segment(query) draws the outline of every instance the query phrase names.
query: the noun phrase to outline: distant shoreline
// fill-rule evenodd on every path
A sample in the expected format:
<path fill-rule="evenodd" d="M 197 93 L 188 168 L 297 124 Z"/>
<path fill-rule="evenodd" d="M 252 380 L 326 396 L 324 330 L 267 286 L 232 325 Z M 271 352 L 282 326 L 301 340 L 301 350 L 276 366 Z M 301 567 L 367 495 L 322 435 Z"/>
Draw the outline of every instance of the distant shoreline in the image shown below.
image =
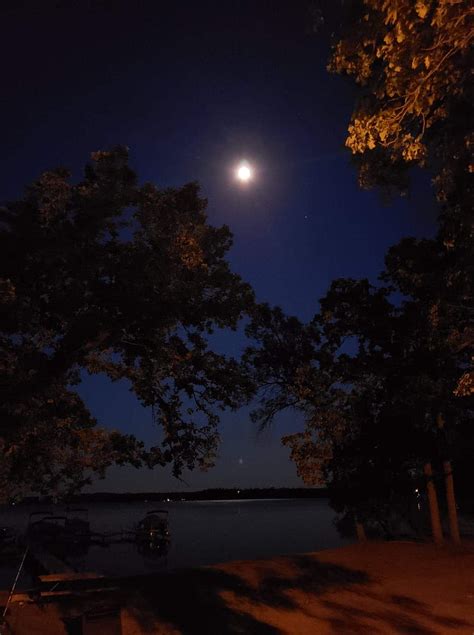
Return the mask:
<path fill-rule="evenodd" d="M 258 500 L 289 499 L 303 499 L 328 498 L 328 492 L 327 488 L 262 488 L 236 489 L 209 489 L 193 491 L 175 492 L 140 492 L 136 493 L 130 492 L 116 493 L 108 492 L 86 493 L 72 496 L 60 502 L 78 503 L 99 502 L 166 502 L 189 501 Z M 53 502 L 51 498 L 45 497 L 27 497 L 19 504 L 24 504 Z"/>

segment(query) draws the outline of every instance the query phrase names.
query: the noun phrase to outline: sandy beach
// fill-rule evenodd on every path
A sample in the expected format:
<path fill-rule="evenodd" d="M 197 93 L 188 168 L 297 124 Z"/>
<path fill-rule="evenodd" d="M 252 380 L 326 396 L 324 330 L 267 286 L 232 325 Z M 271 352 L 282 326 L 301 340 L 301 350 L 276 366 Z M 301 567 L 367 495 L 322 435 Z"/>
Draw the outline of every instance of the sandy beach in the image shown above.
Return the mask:
<path fill-rule="evenodd" d="M 220 565 L 122 581 L 118 588 L 86 598 L 52 598 L 39 605 L 27 602 L 12 604 L 8 622 L 16 635 L 65 635 L 69 633 L 127 635 L 199 635 L 251 634 L 262 635 L 332 635 L 337 634 L 472 635 L 474 631 L 474 542 L 466 543 L 463 549 L 405 542 L 379 543 L 370 542 L 331 550 L 260 560 L 232 562 Z"/>

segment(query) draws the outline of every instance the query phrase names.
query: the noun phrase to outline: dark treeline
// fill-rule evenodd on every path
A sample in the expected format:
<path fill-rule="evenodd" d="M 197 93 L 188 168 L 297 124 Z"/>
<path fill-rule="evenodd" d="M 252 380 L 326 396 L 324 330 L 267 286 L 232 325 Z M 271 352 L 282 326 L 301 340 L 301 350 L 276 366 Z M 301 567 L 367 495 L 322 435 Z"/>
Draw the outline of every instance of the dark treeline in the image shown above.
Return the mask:
<path fill-rule="evenodd" d="M 74 503 L 101 502 L 116 502 L 175 501 L 229 500 L 262 499 L 314 499 L 326 498 L 328 494 L 326 488 L 251 488 L 247 489 L 225 488 L 212 488 L 203 490 L 184 492 L 140 492 L 136 493 L 130 492 L 121 493 L 103 492 L 78 494 L 68 498 L 65 502 Z M 35 497 L 25 497 L 21 502 L 28 504 L 39 502 L 51 502 L 51 497 Z"/>

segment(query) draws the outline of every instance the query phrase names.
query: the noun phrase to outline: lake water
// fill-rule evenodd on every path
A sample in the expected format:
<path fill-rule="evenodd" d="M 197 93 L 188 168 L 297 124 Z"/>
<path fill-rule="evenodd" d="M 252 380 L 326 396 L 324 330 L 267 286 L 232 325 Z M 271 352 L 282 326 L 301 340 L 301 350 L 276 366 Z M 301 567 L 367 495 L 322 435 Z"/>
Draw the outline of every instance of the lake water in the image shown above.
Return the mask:
<path fill-rule="evenodd" d="M 93 503 L 88 505 L 91 532 L 114 532 L 132 529 L 151 509 L 166 508 L 169 512 L 171 543 L 165 555 L 142 554 L 135 543 L 119 543 L 108 546 L 90 545 L 74 554 L 66 554 L 66 561 L 78 571 L 96 571 L 109 576 L 123 576 L 155 572 L 159 570 L 206 565 L 238 559 L 251 559 L 276 555 L 312 551 L 339 546 L 348 542 L 340 537 L 333 523 L 334 513 L 325 499 L 271 499 L 273 500 L 190 501 L 163 503 Z M 23 534 L 31 511 L 48 510 L 60 516 L 65 507 L 18 506 L 0 509 L 0 525 L 9 525 Z M 0 565 L 0 586 L 4 588 L 10 584 L 15 567 L 14 563 Z M 29 582 L 26 575 L 22 581 L 22 587 Z"/>

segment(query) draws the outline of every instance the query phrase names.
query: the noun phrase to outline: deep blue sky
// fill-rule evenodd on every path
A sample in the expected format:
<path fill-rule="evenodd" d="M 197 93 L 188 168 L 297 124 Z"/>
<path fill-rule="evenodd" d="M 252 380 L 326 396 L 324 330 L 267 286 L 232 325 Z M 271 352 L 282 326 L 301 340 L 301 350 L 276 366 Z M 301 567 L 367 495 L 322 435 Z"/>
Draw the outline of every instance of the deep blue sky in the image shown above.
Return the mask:
<path fill-rule="evenodd" d="M 326 73 L 330 32 L 339 17 L 333 1 L 329 21 L 317 34 L 309 32 L 305 0 L 240 1 L 104 2 L 11 3 L 12 9 L 1 9 L 2 100 L 0 104 L 2 200 L 14 198 L 44 169 L 64 164 L 78 174 L 92 151 L 118 144 L 129 145 L 132 163 L 141 178 L 167 187 L 198 179 L 208 200 L 211 223 L 229 223 L 236 239 L 230 257 L 234 269 L 254 286 L 259 300 L 269 301 L 306 320 L 311 317 L 331 280 L 342 276 L 375 278 L 382 268 L 384 251 L 403 236 L 431 234 L 435 216 L 427 179 L 418 178 L 411 197 L 383 207 L 376 193 L 360 191 L 344 143 L 346 126 L 356 97 L 354 86 L 346 79 Z M 285 415 L 259 439 L 246 410 L 223 416 L 221 456 L 214 471 L 184 475 L 192 488 L 302 485 L 280 442 L 281 435 L 299 426 L 295 414 Z M 79 390 L 98 420 L 151 441 L 155 438 L 150 413 L 139 405 L 124 384 L 111 384 L 103 378 L 87 379 Z M 182 487 L 166 470 L 142 471 L 124 468 L 111 470 L 105 482 L 97 482 L 95 490 L 178 489 Z M 255 182 L 243 190 L 231 177 L 233 167 L 242 157 L 254 163 L 257 171 Z M 242 338 L 218 337 L 221 346 L 238 353 Z"/>

